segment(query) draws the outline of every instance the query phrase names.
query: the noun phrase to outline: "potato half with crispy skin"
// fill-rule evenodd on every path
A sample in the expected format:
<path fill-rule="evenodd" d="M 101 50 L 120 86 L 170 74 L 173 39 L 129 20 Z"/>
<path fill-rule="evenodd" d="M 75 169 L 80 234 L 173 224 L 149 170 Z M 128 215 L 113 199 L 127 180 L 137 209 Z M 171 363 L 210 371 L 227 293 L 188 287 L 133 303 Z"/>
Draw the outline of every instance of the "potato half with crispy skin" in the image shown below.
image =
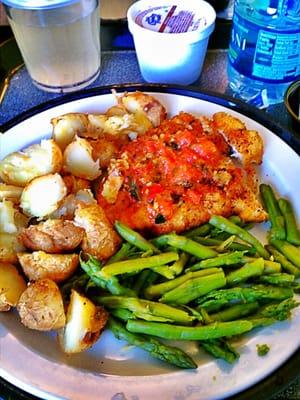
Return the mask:
<path fill-rule="evenodd" d="M 18 240 L 18 234 L 16 233 L 12 233 L 14 234 L 0 232 L 0 262 L 9 263 L 13 263 L 13 264 L 18 262 L 17 253 L 17 252 L 21 252 L 25 250 L 25 249 Z"/>
<path fill-rule="evenodd" d="M 82 246 L 83 251 L 88 253 L 102 260 L 106 259 L 114 254 L 120 244 L 121 240 L 106 216 L 102 208 L 96 204 L 80 204 L 75 212 L 74 222 L 79 226 L 85 229 L 85 238 L 83 239 Z"/>
<path fill-rule="evenodd" d="M 20 199 L 22 192 L 22 187 L 17 186 L 13 185 L 9 185 L 4 183 L 0 183 L 0 200 L 9 200 L 15 203 L 18 203 Z"/>
<path fill-rule="evenodd" d="M 67 319 L 66 324 L 62 331 L 60 331 L 58 337 L 61 348 L 66 353 L 76 353 L 84 351 L 93 345 L 98 339 L 108 320 L 108 312 L 101 306 L 96 306 L 87 298 L 76 291 L 72 290 L 67 313 Z"/>
<path fill-rule="evenodd" d="M 41 279 L 50 279 L 58 283 L 63 281 L 69 278 L 74 273 L 78 266 L 79 262 L 79 258 L 78 254 L 48 254 L 42 251 L 36 251 L 32 253 L 17 253 L 18 259 L 26 276 L 28 277 L 30 281 L 35 281 Z"/>
<path fill-rule="evenodd" d="M 0 263 L 0 311 L 8 311 L 12 306 L 16 306 L 21 295 L 25 291 L 26 287 L 26 282 L 17 269 L 15 265 L 8 263 Z"/>
<path fill-rule="evenodd" d="M 28 147 L 21 151 L 15 152 L 10 154 L 1 161 L 0 162 L 0 178 L 7 184 L 19 186 L 24 186 L 36 177 L 51 173 L 55 173 L 60 171 L 62 166 L 62 153 L 58 145 L 52 140 L 48 140 L 44 139 L 40 144 L 35 144 Z"/>
<path fill-rule="evenodd" d="M 55 282 L 49 279 L 44 279 L 31 283 L 22 294 L 19 300 L 17 307 L 22 322 L 27 328 L 43 331 L 55 330 L 64 327 L 66 320 L 62 296 L 60 292 L 59 288 Z"/>
<path fill-rule="evenodd" d="M 36 225 L 32 225 L 22 230 L 18 237 L 21 243 L 27 248 L 36 251 L 41 250 L 47 253 L 62 253 L 71 251 L 78 247 L 84 236 L 84 229 L 75 225 L 72 221 L 57 219 L 50 219 Z"/>

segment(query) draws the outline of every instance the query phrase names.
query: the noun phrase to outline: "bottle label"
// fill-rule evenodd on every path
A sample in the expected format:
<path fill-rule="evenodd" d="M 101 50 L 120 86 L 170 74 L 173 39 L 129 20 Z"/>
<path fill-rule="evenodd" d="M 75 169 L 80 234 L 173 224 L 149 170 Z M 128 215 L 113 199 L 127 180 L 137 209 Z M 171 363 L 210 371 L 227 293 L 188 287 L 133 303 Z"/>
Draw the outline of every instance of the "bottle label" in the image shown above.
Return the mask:
<path fill-rule="evenodd" d="M 246 19 L 235 13 L 233 21 L 232 34 L 229 51 L 229 61 L 234 68 L 240 73 L 247 77 L 270 83 L 287 83 L 300 77 L 300 29 L 294 30 L 280 30 L 268 28 L 264 28 Z"/>

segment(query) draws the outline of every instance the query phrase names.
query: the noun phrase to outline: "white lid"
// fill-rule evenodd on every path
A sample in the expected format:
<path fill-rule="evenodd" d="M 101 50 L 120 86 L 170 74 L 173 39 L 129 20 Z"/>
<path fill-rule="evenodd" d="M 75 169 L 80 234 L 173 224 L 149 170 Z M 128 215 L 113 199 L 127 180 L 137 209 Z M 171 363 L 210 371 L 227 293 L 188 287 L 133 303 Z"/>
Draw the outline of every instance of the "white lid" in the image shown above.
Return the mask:
<path fill-rule="evenodd" d="M 140 0 L 132 5 L 129 9 L 127 15 L 129 28 L 132 34 L 143 31 L 143 34 L 152 34 L 166 37 L 176 35 L 176 39 L 183 38 L 192 42 L 208 36 L 213 31 L 216 15 L 215 11 L 211 5 L 205 1 L 201 0 L 186 0 L 182 1 L 176 0 Z"/>
<path fill-rule="evenodd" d="M 14 8 L 23 9 L 51 9 L 53 8 L 66 6 L 75 3 L 79 2 L 81 0 L 0 0 L 6 5 Z"/>

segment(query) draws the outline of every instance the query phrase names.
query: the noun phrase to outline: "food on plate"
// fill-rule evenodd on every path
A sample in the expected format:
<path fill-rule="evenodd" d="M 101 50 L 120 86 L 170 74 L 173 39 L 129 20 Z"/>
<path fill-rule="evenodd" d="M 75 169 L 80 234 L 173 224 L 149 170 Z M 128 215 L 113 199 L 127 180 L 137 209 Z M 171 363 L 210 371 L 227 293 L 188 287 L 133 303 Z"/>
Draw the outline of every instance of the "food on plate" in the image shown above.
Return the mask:
<path fill-rule="evenodd" d="M 65 353 L 77 353 L 85 350 L 92 346 L 97 341 L 107 322 L 109 313 L 101 306 L 95 306 L 91 300 L 74 290 L 72 290 L 68 307 L 67 314 L 66 323 L 63 329 L 59 333 L 58 337 L 60 346 Z"/>
<path fill-rule="evenodd" d="M 60 149 L 53 139 L 48 140 L 44 139 L 38 144 L 34 144 L 20 151 L 12 153 L 5 157 L 0 163 L 0 177 L 5 184 L 20 186 L 24 186 L 30 182 L 34 178 L 48 174 L 53 174 L 61 170 L 62 164 L 62 154 Z"/>
<path fill-rule="evenodd" d="M 12 185 L 8 185 L 4 183 L 0 183 L 0 201 L 5 200 L 3 199 L 9 200 L 14 202 L 18 202 L 20 198 L 23 189 L 22 188 L 22 187 Z"/>
<path fill-rule="evenodd" d="M 247 129 L 244 123 L 235 117 L 223 112 L 219 112 L 213 115 L 213 125 L 222 133 L 234 152 L 234 155 L 240 159 L 244 165 L 255 163 L 259 165 L 262 161 L 263 153 L 263 142 L 261 137 L 257 131 Z"/>
<path fill-rule="evenodd" d="M 239 352 L 235 345 L 234 337 L 291 318 L 298 304 L 296 300 L 300 273 L 299 231 L 293 208 L 287 199 L 278 199 L 270 185 L 258 184 L 256 169 L 263 160 L 263 141 L 258 132 L 248 129 L 242 121 L 230 114 L 219 112 L 211 116 L 198 116 L 182 111 L 178 115 L 168 116 L 165 108 L 155 97 L 145 93 L 135 92 L 116 96 L 116 103 L 103 113 L 71 113 L 52 118 L 53 138 L 7 156 L 0 164 L 0 266 L 0 312 L 16 306 L 22 323 L 31 330 L 56 330 L 61 350 L 69 354 L 81 352 L 93 346 L 101 336 L 101 332 L 108 327 L 118 339 L 122 339 L 147 351 L 154 357 L 181 368 L 197 368 L 193 355 L 159 340 L 195 340 L 198 348 L 231 364 L 239 359 Z M 252 224 L 269 221 L 266 244 L 251 232 Z"/>
<path fill-rule="evenodd" d="M 159 234 L 173 231 L 180 232 L 190 229 L 208 221 L 211 215 L 217 214 L 225 216 L 238 215 L 244 221 L 261 222 L 267 219 L 267 215 L 258 198 L 256 175 L 252 166 L 237 165 L 231 155 L 231 148 L 226 139 L 209 119 L 202 120 L 190 114 L 182 112 L 172 118 L 164 120 L 158 127 L 149 130 L 146 134 L 123 146 L 117 158 L 112 160 L 108 168 L 107 176 L 99 183 L 98 200 L 111 222 L 119 220 L 139 231 L 149 234 Z M 247 163 L 260 163 L 263 147 L 261 139 L 256 142 L 257 150 L 247 159 Z M 241 141 L 244 146 L 245 138 L 241 136 Z M 249 136 L 249 146 L 252 142 L 252 136 Z"/>
<path fill-rule="evenodd" d="M 50 219 L 39 223 L 40 224 L 31 225 L 27 228 L 22 229 L 18 237 L 20 242 L 27 248 L 31 250 L 41 250 L 47 253 L 57 253 L 70 252 L 78 247 L 83 239 L 85 230 L 77 226 L 71 220 L 55 219 Z"/>
<path fill-rule="evenodd" d="M 26 288 L 26 284 L 25 280 L 22 276 L 14 264 L 0 262 L 0 311 L 8 311 L 12 307 L 16 306 L 21 295 Z"/>
<path fill-rule="evenodd" d="M 98 160 L 94 161 L 92 154 L 93 149 L 89 142 L 85 139 L 77 137 L 65 148 L 64 154 L 64 172 L 70 173 L 76 177 L 85 179 L 89 180 L 93 180 L 100 176 L 101 172 Z"/>
<path fill-rule="evenodd" d="M 49 174 L 37 177 L 30 181 L 25 187 L 21 195 L 20 206 L 25 214 L 32 217 L 42 218 L 48 216 L 57 209 L 67 193 L 67 188 L 60 174 L 56 173 L 57 174 Z"/>
<path fill-rule="evenodd" d="M 118 235 L 109 221 L 101 207 L 96 204 L 80 204 L 75 210 L 74 223 L 85 230 L 85 235 L 83 239 L 81 247 L 83 251 L 92 255 L 100 259 L 107 259 L 115 253 L 119 246 L 121 241 Z"/>
<path fill-rule="evenodd" d="M 66 320 L 62 296 L 58 286 L 55 282 L 49 279 L 42 279 L 31 283 L 28 286 L 21 295 L 18 302 L 17 307 L 22 323 L 28 328 L 43 331 L 55 330 L 64 327 Z"/>
<path fill-rule="evenodd" d="M 49 254 L 42 251 L 35 251 L 31 253 L 17 253 L 18 260 L 22 268 L 24 273 L 30 281 L 35 281 L 43 279 L 50 279 L 57 283 L 65 280 L 72 276 L 76 270 L 79 264 L 79 258 L 78 254 L 74 253 L 70 254 Z"/>

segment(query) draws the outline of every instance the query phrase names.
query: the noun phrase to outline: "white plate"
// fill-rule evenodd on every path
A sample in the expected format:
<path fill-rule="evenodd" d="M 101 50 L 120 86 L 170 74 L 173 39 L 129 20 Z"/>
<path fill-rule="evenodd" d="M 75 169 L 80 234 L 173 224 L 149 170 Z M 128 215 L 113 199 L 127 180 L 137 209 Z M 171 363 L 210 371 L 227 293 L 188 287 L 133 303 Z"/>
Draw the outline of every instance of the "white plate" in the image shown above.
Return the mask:
<path fill-rule="evenodd" d="M 195 343 L 185 343 L 184 347 L 200 365 L 197 370 L 178 370 L 153 359 L 144 351 L 128 346 L 124 342 L 116 340 L 109 331 L 105 332 L 95 346 L 87 352 L 74 356 L 66 356 L 60 352 L 55 341 L 55 336 L 26 329 L 20 323 L 16 313 L 0 313 L 0 376 L 25 391 L 45 399 L 97 400 L 102 399 L 125 400 L 182 399 L 195 400 L 224 399 L 232 395 L 239 393 L 260 381 L 279 367 L 295 353 L 300 344 L 300 308 L 293 312 L 293 320 L 282 322 L 248 335 L 239 345 L 240 359 L 233 365 L 229 365 L 222 361 L 216 361 L 199 351 Z M 238 108 L 236 104 L 222 100 L 219 105 L 216 97 L 203 96 L 206 100 L 200 99 L 189 90 L 187 96 L 162 91 L 153 93 L 166 107 L 170 114 L 174 114 L 182 110 L 196 114 L 211 115 L 218 111 L 228 111 L 245 122 L 248 128 L 258 130 L 265 141 L 265 152 L 263 165 L 260 169 L 262 180 L 273 185 L 282 196 L 287 196 L 296 207 L 298 221 L 300 216 L 299 200 L 300 196 L 300 158 L 290 147 L 271 131 L 256 121 L 236 111 L 227 108 Z M 8 130 L 0 139 L 0 159 L 11 152 L 51 135 L 50 118 L 69 112 L 103 112 L 114 103 L 113 95 L 92 93 L 89 97 L 73 100 L 38 113 Z M 264 357 L 258 357 L 255 344 L 269 344 L 271 351 Z"/>

